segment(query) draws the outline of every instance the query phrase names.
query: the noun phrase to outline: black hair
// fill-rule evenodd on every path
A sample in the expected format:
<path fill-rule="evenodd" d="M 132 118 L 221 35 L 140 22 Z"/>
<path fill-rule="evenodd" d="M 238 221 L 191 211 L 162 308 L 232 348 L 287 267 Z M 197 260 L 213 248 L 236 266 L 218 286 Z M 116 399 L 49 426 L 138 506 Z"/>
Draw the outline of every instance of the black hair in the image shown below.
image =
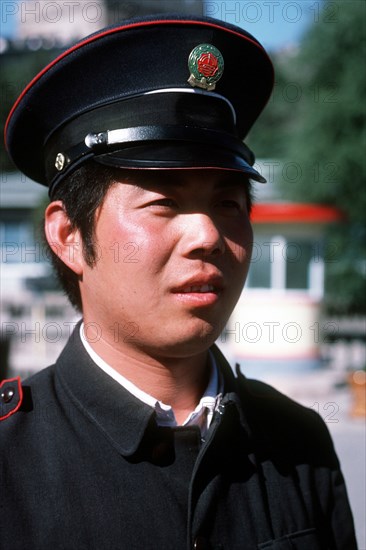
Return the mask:
<path fill-rule="evenodd" d="M 108 190 L 115 181 L 115 169 L 109 168 L 90 161 L 68 176 L 56 189 L 52 197 L 52 201 L 62 201 L 66 213 L 73 229 L 78 229 L 82 239 L 82 247 L 84 258 L 89 266 L 94 266 L 96 259 L 96 250 L 94 245 L 95 227 L 95 214 L 98 207 L 102 204 Z M 52 264 L 62 288 L 72 304 L 78 311 L 82 311 L 82 306 L 78 275 L 71 270 L 51 248 L 50 250 Z M 48 243 L 46 238 L 46 245 L 50 248 Z"/>

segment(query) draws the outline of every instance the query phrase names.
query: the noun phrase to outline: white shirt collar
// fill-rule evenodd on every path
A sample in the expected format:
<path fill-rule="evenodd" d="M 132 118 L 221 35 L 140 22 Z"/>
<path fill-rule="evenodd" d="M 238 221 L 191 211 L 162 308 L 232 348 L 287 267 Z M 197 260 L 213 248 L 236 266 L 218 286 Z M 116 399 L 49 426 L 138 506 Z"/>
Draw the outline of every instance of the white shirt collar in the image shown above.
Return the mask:
<path fill-rule="evenodd" d="M 80 337 L 85 349 L 95 364 L 133 395 L 144 403 L 154 408 L 156 415 L 158 425 L 162 426 L 171 427 L 177 426 L 177 424 L 173 410 L 170 406 L 165 404 L 139 388 L 109 365 L 93 350 L 86 338 L 84 332 L 84 322 L 80 327 Z M 213 354 L 209 351 L 211 370 L 209 382 L 203 395 L 194 411 L 191 412 L 183 423 L 182 426 L 199 425 L 202 437 L 206 434 L 212 420 L 213 415 L 221 400 L 222 394 L 222 380 Z"/>

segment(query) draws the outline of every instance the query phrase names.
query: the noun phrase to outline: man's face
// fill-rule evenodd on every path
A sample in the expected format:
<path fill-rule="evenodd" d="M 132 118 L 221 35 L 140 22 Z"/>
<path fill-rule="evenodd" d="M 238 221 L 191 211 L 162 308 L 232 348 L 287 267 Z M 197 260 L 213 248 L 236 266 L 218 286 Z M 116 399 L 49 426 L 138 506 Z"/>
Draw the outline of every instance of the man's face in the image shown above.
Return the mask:
<path fill-rule="evenodd" d="M 80 284 L 83 306 L 84 322 L 96 324 L 99 337 L 114 347 L 121 348 L 132 347 L 152 356 L 183 357 L 201 352 L 209 347 L 221 333 L 240 295 L 247 273 L 252 245 L 252 232 L 248 216 L 246 184 L 242 175 L 233 172 L 214 170 L 145 170 L 133 172 L 131 181 L 119 181 L 112 185 L 96 215 L 95 238 L 98 260 L 92 268 L 85 263 Z"/>

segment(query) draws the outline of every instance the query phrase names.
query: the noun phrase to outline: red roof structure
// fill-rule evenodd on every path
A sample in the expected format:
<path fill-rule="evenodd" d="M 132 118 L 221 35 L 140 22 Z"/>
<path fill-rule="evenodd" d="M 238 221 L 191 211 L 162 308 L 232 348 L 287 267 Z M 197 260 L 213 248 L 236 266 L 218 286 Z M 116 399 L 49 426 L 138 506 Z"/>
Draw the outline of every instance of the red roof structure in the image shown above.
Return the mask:
<path fill-rule="evenodd" d="M 251 221 L 258 224 L 273 223 L 319 223 L 324 224 L 328 223 L 345 221 L 346 218 L 343 212 L 336 208 L 331 206 L 317 204 L 303 203 L 293 203 L 280 202 L 276 203 L 258 203 L 253 205 L 251 217 Z"/>

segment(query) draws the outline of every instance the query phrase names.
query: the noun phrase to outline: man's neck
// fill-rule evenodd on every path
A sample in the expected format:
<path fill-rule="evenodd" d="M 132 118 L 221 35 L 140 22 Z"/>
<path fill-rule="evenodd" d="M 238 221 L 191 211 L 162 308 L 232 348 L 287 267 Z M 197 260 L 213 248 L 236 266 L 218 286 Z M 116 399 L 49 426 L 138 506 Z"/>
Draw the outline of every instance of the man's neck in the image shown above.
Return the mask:
<path fill-rule="evenodd" d="M 103 339 L 88 341 L 93 351 L 107 364 L 141 390 L 158 400 L 172 407 L 178 425 L 182 423 L 197 405 L 208 383 L 210 372 L 207 350 L 189 357 L 153 357 L 139 350 L 126 346 L 115 347 Z"/>

